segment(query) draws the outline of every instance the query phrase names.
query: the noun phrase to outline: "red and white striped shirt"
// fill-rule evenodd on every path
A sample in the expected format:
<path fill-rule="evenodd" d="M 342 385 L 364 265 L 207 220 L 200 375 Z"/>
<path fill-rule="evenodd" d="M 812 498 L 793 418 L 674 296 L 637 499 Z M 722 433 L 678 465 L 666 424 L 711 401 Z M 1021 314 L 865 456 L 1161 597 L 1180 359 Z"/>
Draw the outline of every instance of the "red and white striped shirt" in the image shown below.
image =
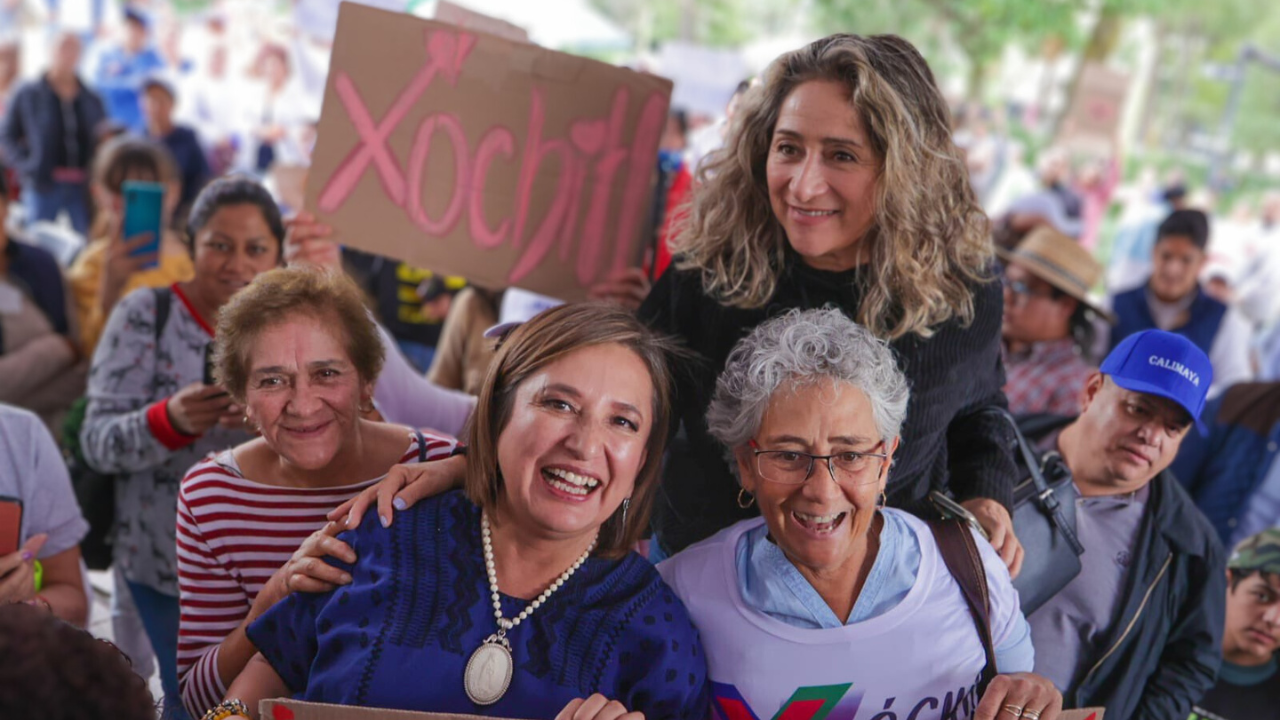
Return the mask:
<path fill-rule="evenodd" d="M 270 486 L 244 478 L 231 451 L 224 451 L 193 466 L 182 482 L 178 497 L 177 553 L 181 611 L 177 663 L 183 702 L 193 717 L 200 717 L 206 709 L 221 701 L 227 689 L 217 671 L 219 644 L 245 620 L 255 599 L 272 575 L 288 561 L 304 540 L 327 523 L 326 513 L 382 478 L 339 487 L 314 489 Z M 448 457 L 457 443 L 449 437 L 424 432 L 425 452 L 420 453 L 417 436 L 399 461 L 404 463 Z"/>

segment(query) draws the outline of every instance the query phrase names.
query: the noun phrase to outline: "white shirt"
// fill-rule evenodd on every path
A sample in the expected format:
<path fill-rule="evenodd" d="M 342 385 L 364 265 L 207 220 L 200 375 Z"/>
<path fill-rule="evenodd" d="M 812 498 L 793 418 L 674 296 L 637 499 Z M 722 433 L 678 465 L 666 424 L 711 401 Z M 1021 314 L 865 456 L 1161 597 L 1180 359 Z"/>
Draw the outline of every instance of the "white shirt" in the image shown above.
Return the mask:
<path fill-rule="evenodd" d="M 736 549 L 741 536 L 764 523 L 762 519 L 745 520 L 659 564 L 658 570 L 686 606 L 703 639 L 715 706 L 727 717 L 750 716 L 740 710 L 744 704 L 756 718 L 779 717 L 791 704 L 819 700 L 831 718 L 872 717 L 883 708 L 892 709 L 898 717 L 971 717 L 976 706 L 976 684 L 986 663 L 983 647 L 959 587 L 948 570 L 925 522 L 903 513 L 922 549 L 918 580 L 900 604 L 883 614 L 849 626 L 821 629 L 797 628 L 746 605 L 737 582 Z M 1003 645 L 1022 620 L 1018 599 L 1006 569 L 988 542 L 978 542 L 991 592 L 991 624 L 994 644 Z M 1030 671 L 1031 667 L 1007 667 L 1002 672 Z"/>

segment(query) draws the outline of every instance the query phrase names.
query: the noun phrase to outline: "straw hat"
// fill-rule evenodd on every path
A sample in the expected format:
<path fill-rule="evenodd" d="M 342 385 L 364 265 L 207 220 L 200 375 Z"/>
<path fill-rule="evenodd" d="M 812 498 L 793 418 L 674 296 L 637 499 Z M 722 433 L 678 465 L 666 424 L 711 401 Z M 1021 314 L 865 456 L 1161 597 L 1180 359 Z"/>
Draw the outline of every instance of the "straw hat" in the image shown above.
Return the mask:
<path fill-rule="evenodd" d="M 1007 263 L 1016 264 L 1066 294 L 1076 299 L 1111 322 L 1115 322 L 1114 316 L 1091 297 L 1089 291 L 1101 278 L 1104 268 L 1083 248 L 1073 239 L 1047 226 L 1040 226 L 1028 234 L 1012 251 L 997 247 L 996 254 Z"/>

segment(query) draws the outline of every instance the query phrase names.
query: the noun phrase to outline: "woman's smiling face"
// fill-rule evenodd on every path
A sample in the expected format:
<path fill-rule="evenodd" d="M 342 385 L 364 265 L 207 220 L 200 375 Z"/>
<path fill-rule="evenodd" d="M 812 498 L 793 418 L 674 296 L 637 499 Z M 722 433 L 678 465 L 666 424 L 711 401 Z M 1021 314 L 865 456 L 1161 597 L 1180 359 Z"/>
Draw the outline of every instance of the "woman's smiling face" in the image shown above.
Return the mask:
<path fill-rule="evenodd" d="M 774 542 L 803 574 L 841 572 L 860 555 L 855 551 L 863 544 L 877 508 L 877 500 L 885 485 L 889 460 L 868 457 L 856 474 L 836 480 L 824 460 L 814 460 L 807 481 L 794 484 L 769 479 L 767 465 L 762 465 L 754 449 L 769 451 L 795 451 L 817 455 L 830 455 L 846 452 L 883 453 L 891 456 L 897 445 L 897 438 L 884 444 L 878 434 L 867 395 L 855 386 L 828 377 L 797 385 L 783 383 L 771 398 L 755 440 L 756 448 L 742 447 L 737 452 L 739 474 L 744 488 L 754 494 Z"/>
<path fill-rule="evenodd" d="M 336 328 L 340 323 L 304 314 L 292 314 L 262 330 L 250 349 L 248 382 L 245 395 L 247 416 L 259 429 L 269 446 L 286 461 L 302 469 L 315 470 L 326 467 L 353 437 L 362 404 L 372 397 L 372 384 L 362 381 Z"/>
<path fill-rule="evenodd" d="M 515 391 L 510 417 L 497 440 L 498 461 L 503 483 L 498 502 L 502 516 L 540 537 L 565 539 L 594 534 L 632 492 L 646 457 L 646 449 L 653 422 L 654 385 L 645 364 L 634 352 L 618 344 L 603 344 L 576 350 L 527 377 Z"/>
<path fill-rule="evenodd" d="M 862 240 L 875 221 L 877 188 L 882 160 L 871 144 L 871 137 L 850 100 L 850 92 L 841 82 L 813 80 L 799 84 L 784 100 L 775 126 L 766 164 L 767 185 L 773 213 L 786 232 L 790 246 L 813 268 L 837 271 L 850 269 L 865 260 L 867 249 Z"/>

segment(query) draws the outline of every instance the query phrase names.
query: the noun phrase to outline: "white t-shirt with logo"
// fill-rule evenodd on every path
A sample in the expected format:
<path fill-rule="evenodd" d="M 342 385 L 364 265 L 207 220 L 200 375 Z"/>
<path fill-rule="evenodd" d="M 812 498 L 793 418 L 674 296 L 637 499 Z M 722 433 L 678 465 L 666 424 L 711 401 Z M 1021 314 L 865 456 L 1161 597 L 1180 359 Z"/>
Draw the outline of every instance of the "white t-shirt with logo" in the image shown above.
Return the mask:
<path fill-rule="evenodd" d="M 977 705 L 976 686 L 986 662 L 983 647 L 959 586 L 949 573 L 927 524 L 911 515 L 888 509 L 905 520 L 917 537 L 922 554 L 917 582 L 897 607 L 866 621 L 831 629 L 796 628 L 745 605 L 736 576 L 736 547 L 743 534 L 764 522 L 761 518 L 741 522 L 659 564 L 659 572 L 686 605 L 704 643 L 717 714 L 725 720 L 766 720 L 777 717 L 824 715 L 828 720 L 870 720 L 886 711 L 903 720 L 970 719 Z M 998 646 L 1005 642 L 1021 616 L 1018 598 L 1005 567 L 987 541 L 979 542 L 990 590 L 993 642 Z M 1028 671 L 1032 668 L 1000 668 L 1001 672 Z"/>

